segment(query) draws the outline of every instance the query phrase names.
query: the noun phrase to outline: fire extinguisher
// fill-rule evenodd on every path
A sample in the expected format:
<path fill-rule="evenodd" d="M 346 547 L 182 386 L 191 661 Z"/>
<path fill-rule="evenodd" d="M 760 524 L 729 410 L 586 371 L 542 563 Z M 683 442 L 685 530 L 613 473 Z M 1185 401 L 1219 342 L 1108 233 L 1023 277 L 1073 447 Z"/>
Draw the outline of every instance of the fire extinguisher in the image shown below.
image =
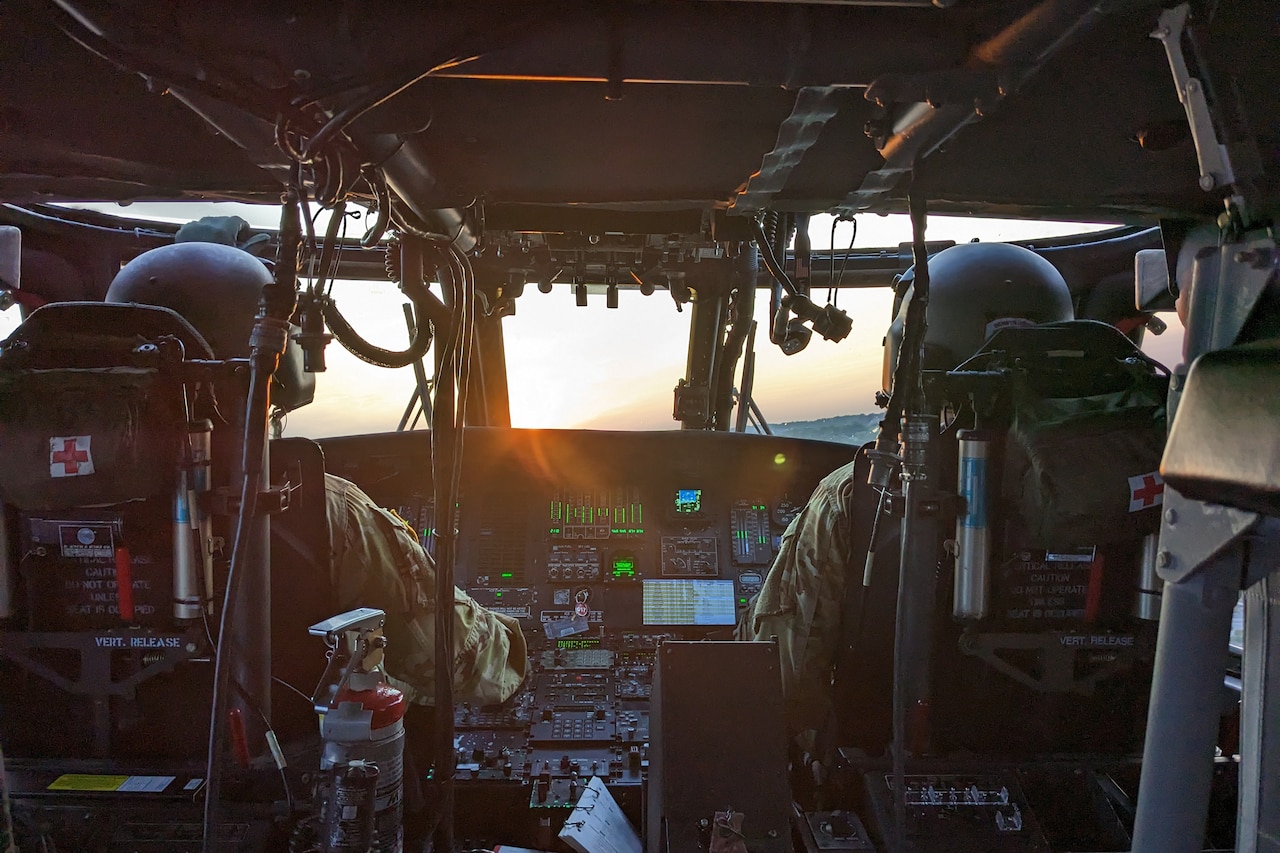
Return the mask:
<path fill-rule="evenodd" d="M 386 642 L 381 632 L 386 618 L 382 610 L 359 608 L 309 627 L 309 634 L 323 637 L 330 650 L 327 668 L 312 701 L 319 716 L 322 742 L 321 769 L 325 777 L 321 806 L 321 852 L 326 853 L 365 853 L 403 853 L 403 778 L 404 716 L 408 706 L 404 694 L 387 683 L 376 667 L 381 663 Z"/>

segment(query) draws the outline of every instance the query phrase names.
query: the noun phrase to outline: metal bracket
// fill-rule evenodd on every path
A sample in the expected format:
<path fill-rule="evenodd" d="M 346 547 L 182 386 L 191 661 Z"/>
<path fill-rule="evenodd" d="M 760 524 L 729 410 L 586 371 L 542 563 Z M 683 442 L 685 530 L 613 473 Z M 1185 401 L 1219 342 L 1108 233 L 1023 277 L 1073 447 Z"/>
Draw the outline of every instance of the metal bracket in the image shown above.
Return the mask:
<path fill-rule="evenodd" d="M 202 652 L 205 646 L 203 632 L 193 625 L 183 633 L 130 628 L 69 632 L 46 632 L 0 631 L 0 658 L 8 658 L 27 671 L 47 680 L 63 691 L 91 698 L 94 752 L 99 757 L 106 758 L 110 750 L 112 727 L 110 697 L 134 698 L 137 686 L 148 679 L 173 670 L 177 664 Z M 76 675 L 66 674 L 41 657 L 31 653 L 44 650 L 68 651 L 80 658 Z M 126 651 L 142 655 L 142 665 L 130 675 L 116 680 L 113 665 L 119 653 Z"/>
<path fill-rule="evenodd" d="M 1189 360 L 1211 350 L 1229 346 L 1236 342 L 1245 325 L 1253 314 L 1275 273 L 1280 257 L 1275 238 L 1265 232 L 1253 232 L 1249 239 L 1221 246 L 1217 251 L 1198 255 L 1194 261 L 1192 275 L 1192 314 L 1209 318 L 1208 322 L 1195 322 L 1187 333 L 1191 336 L 1187 349 Z"/>
<path fill-rule="evenodd" d="M 1150 636 L 1141 632 L 1135 635 L 1100 632 L 1096 634 L 1041 633 L 982 633 L 967 631 L 959 638 L 959 648 L 965 654 L 975 656 L 996 670 L 1037 692 L 1091 695 L 1100 681 L 1126 671 L 1138 660 L 1151 658 L 1154 652 Z M 1038 651 L 1039 675 L 1033 675 L 1013 665 L 1000 656 L 1001 651 Z M 1081 652 L 1107 652 L 1113 655 L 1111 660 L 1100 665 L 1084 676 L 1078 675 L 1077 658 Z"/>
<path fill-rule="evenodd" d="M 1200 174 L 1199 185 L 1206 192 L 1234 184 L 1236 180 L 1226 147 L 1218 140 L 1202 82 L 1190 75 L 1182 50 L 1181 42 L 1189 12 L 1189 4 L 1184 3 L 1172 9 L 1165 9 L 1159 16 L 1157 28 L 1150 36 L 1161 42 L 1167 55 L 1179 100 L 1184 107 L 1196 151 Z"/>
<path fill-rule="evenodd" d="M 340 697 L 354 675 L 371 671 L 381 663 L 386 642 L 382 632 L 386 619 L 385 611 L 372 608 L 358 608 L 309 626 L 308 631 L 310 635 L 321 637 L 329 649 L 328 664 L 312 697 L 313 709 L 323 715 L 336 707 Z"/>
<path fill-rule="evenodd" d="M 674 391 L 673 420 L 684 422 L 688 428 L 701 429 L 707 426 L 710 407 L 710 388 L 701 384 L 690 385 L 683 377 L 678 383 Z"/>
<path fill-rule="evenodd" d="M 1163 499 L 1164 513 L 1156 562 L 1158 574 L 1168 583 L 1178 583 L 1184 581 L 1214 557 L 1254 529 L 1262 519 L 1258 514 L 1228 507 L 1191 500 L 1166 485 Z"/>
<path fill-rule="evenodd" d="M 292 504 L 292 494 L 300 488 L 301 478 L 300 466 L 296 463 L 292 463 L 283 483 L 277 486 L 273 485 L 258 493 L 258 510 L 269 515 L 277 515 L 288 511 Z M 237 516 L 240 506 L 240 491 L 229 487 L 218 487 L 200 496 L 201 508 L 204 512 L 214 515 Z"/>
<path fill-rule="evenodd" d="M 323 638 L 329 648 L 336 648 L 343 635 L 350 632 L 360 635 L 370 635 L 382 627 L 385 621 L 385 612 L 374 608 L 357 608 L 308 627 L 308 634 Z"/>

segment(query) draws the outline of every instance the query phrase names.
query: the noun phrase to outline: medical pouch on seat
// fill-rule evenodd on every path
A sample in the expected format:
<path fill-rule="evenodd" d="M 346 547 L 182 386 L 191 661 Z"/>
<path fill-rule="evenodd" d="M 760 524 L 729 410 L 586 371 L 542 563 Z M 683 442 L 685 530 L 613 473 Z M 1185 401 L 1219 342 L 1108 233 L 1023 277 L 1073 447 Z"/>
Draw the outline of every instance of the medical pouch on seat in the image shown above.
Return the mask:
<path fill-rule="evenodd" d="M 1004 494 L 1020 517 L 1031 546 L 1044 547 L 1103 544 L 1134 539 L 1158 530 L 1163 486 L 1158 471 L 1166 433 L 1164 404 L 1139 389 L 1081 398 L 1021 400 L 1017 405 L 1015 419 L 1009 434 L 1005 467 Z"/>
<path fill-rule="evenodd" d="M 163 379 L 155 369 L 121 367 L 88 370 L 74 369 L 0 372 L 0 446 L 4 446 L 5 464 L 0 467 L 0 499 L 27 510 L 114 504 L 171 493 L 179 460 L 183 425 L 181 387 Z"/>
<path fill-rule="evenodd" d="M 1005 366 L 1012 366 L 1012 416 L 1006 444 L 1002 489 L 1005 507 L 1025 536 L 1024 546 L 1054 548 L 1135 540 L 1158 529 L 1163 486 L 1158 472 L 1167 430 L 1165 404 L 1168 380 L 1129 340 L 1109 325 L 1088 321 L 1075 321 L 1022 330 L 1005 330 L 991 340 L 990 350 L 1005 344 Z M 1010 347 L 1008 332 L 1019 341 Z M 1035 341 L 1035 350 L 1021 345 Z"/>
<path fill-rule="evenodd" d="M 155 335 L 122 333 L 114 324 L 137 315 L 152 321 L 154 309 L 142 310 L 142 306 L 65 304 L 42 307 L 24 322 L 0 351 L 0 442 L 6 463 L 0 467 L 0 499 L 25 511 L 108 505 L 172 495 L 186 428 L 184 389 L 176 368 L 187 350 L 203 356 L 195 344 L 159 326 Z M 169 320 L 187 327 L 173 326 L 182 334 L 195 332 L 174 314 Z"/>

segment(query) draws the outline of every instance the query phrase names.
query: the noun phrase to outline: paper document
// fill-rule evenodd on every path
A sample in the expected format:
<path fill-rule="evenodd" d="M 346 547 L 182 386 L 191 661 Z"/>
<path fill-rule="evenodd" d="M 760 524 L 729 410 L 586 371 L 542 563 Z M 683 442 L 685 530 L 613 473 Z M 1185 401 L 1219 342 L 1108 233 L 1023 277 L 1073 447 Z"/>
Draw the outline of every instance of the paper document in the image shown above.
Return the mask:
<path fill-rule="evenodd" d="M 579 853 L 643 853 L 641 840 L 599 777 L 592 777 L 580 797 L 573 811 L 558 836 Z"/>

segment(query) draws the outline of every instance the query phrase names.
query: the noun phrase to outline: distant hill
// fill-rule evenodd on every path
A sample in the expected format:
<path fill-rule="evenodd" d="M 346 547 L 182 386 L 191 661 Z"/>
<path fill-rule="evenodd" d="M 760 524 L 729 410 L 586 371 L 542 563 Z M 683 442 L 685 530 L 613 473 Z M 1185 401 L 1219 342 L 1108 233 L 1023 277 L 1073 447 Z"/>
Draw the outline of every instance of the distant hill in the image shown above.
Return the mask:
<path fill-rule="evenodd" d="M 814 420 L 769 424 L 774 435 L 820 440 L 857 445 L 874 440 L 877 427 L 882 415 L 878 413 L 861 414 L 838 416 Z"/>

